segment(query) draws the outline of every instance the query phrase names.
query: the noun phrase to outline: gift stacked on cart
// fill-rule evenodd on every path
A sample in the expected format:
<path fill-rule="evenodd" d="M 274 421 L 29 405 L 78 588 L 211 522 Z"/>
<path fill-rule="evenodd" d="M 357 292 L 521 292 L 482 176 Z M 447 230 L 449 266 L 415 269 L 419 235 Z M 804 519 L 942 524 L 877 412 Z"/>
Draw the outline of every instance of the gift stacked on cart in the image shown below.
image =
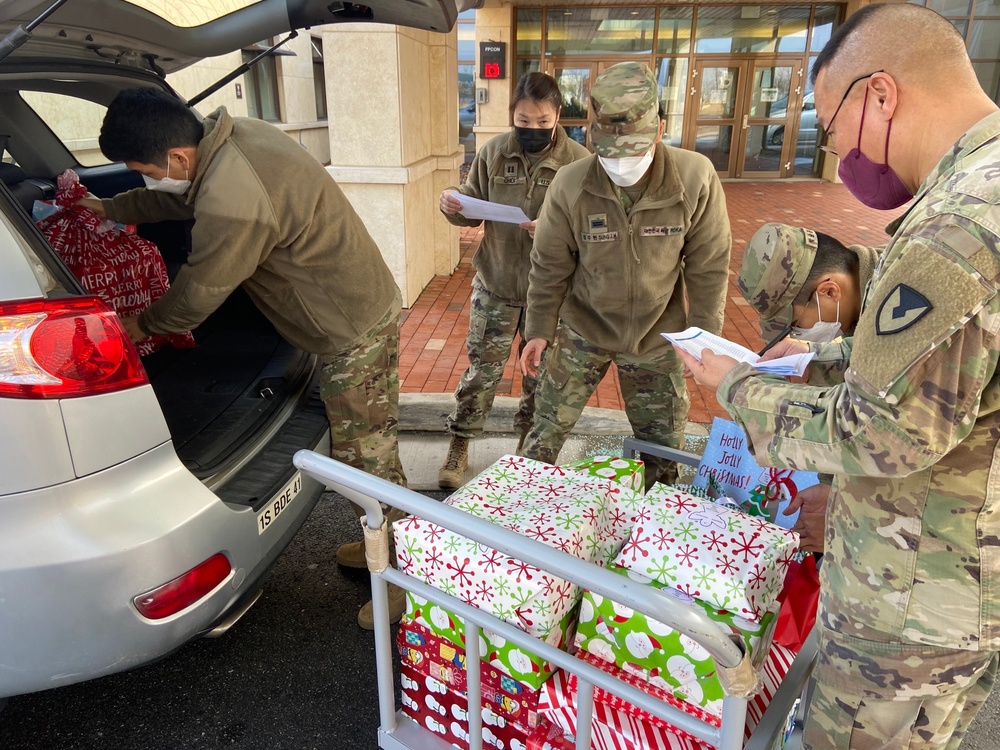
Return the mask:
<path fill-rule="evenodd" d="M 609 569 L 622 576 L 653 587 L 702 611 L 739 641 L 761 671 L 762 689 L 748 704 L 747 735 L 754 728 L 795 655 L 779 646 L 768 647 L 785 575 L 799 544 L 796 533 L 678 488 L 656 485 L 645 497 L 629 538 Z M 689 637 L 588 590 L 583 597 L 575 640 L 579 658 L 716 727 L 721 725 L 723 692 L 714 662 L 705 649 Z M 593 746 L 602 750 L 641 748 L 689 750 L 707 745 L 601 689 L 595 691 Z M 543 691 L 538 710 L 572 736 L 576 731 L 576 684 L 573 676 L 560 673 Z"/>
<path fill-rule="evenodd" d="M 505 456 L 446 500 L 447 504 L 592 563 L 607 565 L 621 549 L 642 506 L 643 468 L 641 462 L 602 456 L 562 468 L 515 456 Z M 578 586 L 414 516 L 393 525 L 398 569 L 447 594 L 487 612 L 557 648 L 567 649 L 572 645 L 582 592 Z M 403 713 L 460 748 L 469 746 L 465 662 L 465 630 L 461 620 L 448 610 L 408 592 L 406 612 L 398 634 L 402 663 Z M 556 672 L 552 664 L 493 633 L 482 631 L 480 641 L 484 744 L 500 748 L 544 746 L 549 729 L 537 710 L 542 687 Z"/>

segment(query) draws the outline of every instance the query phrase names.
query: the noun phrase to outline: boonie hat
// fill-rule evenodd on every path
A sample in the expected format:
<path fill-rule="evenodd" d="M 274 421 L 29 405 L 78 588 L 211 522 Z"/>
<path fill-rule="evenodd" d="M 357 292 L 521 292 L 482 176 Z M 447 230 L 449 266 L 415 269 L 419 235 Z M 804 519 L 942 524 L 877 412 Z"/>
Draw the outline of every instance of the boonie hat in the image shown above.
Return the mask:
<path fill-rule="evenodd" d="M 615 158 L 640 155 L 649 150 L 656 140 L 659 131 L 658 100 L 658 85 L 652 72 L 646 64 L 634 62 L 624 62 L 609 67 L 595 81 L 590 91 L 591 111 L 590 137 L 593 150 L 601 156 Z"/>
<path fill-rule="evenodd" d="M 818 242 L 815 231 L 778 223 L 769 223 L 761 227 L 753 236 L 746 247 L 736 284 L 743 296 L 760 314 L 761 337 L 769 342 L 791 324 L 793 318 L 792 305 L 806 281 L 815 259 Z"/>

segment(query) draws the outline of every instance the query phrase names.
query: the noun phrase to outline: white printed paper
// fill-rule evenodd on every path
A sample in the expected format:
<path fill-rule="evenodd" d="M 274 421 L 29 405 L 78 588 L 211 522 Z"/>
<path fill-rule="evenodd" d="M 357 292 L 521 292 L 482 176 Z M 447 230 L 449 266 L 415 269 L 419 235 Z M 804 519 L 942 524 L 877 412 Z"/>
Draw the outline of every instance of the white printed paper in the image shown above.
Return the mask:
<path fill-rule="evenodd" d="M 530 220 L 520 207 L 486 201 L 474 198 L 451 191 L 452 195 L 462 204 L 461 215 L 468 219 L 479 219 L 518 224 L 524 223 Z"/>
<path fill-rule="evenodd" d="M 684 331 L 676 333 L 662 333 L 661 335 L 676 346 L 700 360 L 703 350 L 707 349 L 716 354 L 727 356 L 752 365 L 760 371 L 785 376 L 793 375 L 802 376 L 809 363 L 815 356 L 815 352 L 810 352 L 788 356 L 762 362 L 759 356 L 741 345 L 710 333 L 697 327 L 690 327 Z"/>

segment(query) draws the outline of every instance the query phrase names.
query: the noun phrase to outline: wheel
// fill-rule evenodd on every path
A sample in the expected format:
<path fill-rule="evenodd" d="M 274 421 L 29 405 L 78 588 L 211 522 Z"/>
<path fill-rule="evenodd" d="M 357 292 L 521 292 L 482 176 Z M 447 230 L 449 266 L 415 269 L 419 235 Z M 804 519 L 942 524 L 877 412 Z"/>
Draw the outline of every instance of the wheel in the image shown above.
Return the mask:
<path fill-rule="evenodd" d="M 784 130 L 782 126 L 775 131 L 771 137 L 771 144 L 777 146 L 783 145 L 783 136 Z"/>

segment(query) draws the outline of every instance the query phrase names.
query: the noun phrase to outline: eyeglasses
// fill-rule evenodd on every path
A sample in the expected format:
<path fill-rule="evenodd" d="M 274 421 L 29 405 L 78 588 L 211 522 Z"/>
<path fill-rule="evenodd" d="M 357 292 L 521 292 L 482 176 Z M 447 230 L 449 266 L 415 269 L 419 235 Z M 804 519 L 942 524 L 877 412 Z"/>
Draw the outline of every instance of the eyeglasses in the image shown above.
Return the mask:
<path fill-rule="evenodd" d="M 850 83 L 845 92 L 827 126 L 824 130 L 823 144 L 819 146 L 820 150 L 838 156 L 837 152 L 830 146 L 826 145 L 833 123 L 844 104 L 854 85 L 861 81 L 871 77 L 878 73 L 883 73 L 885 69 L 880 69 L 871 73 L 859 77 L 855 79 Z"/>

